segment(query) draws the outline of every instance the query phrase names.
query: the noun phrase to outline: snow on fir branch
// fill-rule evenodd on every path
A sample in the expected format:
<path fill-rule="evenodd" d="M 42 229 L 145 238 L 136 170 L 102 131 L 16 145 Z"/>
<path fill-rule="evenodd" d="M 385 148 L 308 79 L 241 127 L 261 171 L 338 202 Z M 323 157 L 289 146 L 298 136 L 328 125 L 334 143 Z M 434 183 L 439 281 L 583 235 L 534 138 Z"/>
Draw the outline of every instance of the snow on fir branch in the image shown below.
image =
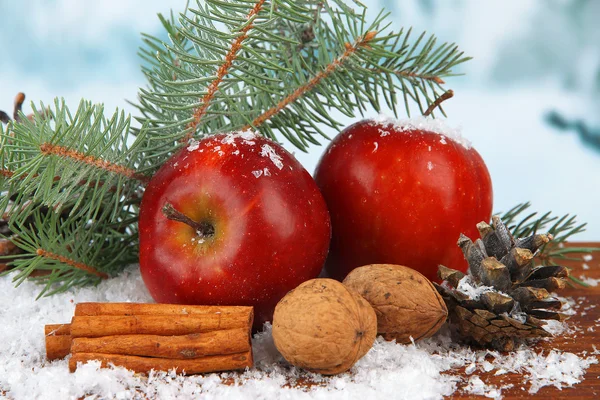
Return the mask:
<path fill-rule="evenodd" d="M 140 53 L 148 86 L 140 89 L 137 106 L 139 126 L 131 126 L 129 117 L 118 111 L 106 117 L 103 107 L 83 101 L 74 113 L 58 99 L 49 111 L 43 105 L 29 116 L 22 114 L 23 94 L 18 95 L 12 119 L 4 112 L 0 129 L 0 210 L 6 218 L 11 233 L 6 238 L 18 246 L 21 253 L 8 259 L 12 268 L 19 271 L 14 279 L 17 284 L 31 276 L 45 285 L 42 294 L 51 294 L 74 286 L 98 282 L 102 277 L 116 274 L 137 257 L 137 220 L 141 195 L 148 180 L 169 157 L 193 138 L 250 127 L 275 140 L 283 136 L 302 151 L 320 143 L 318 137 L 328 138 L 323 128 L 341 128 L 331 110 L 353 117 L 370 109 L 379 111 L 384 103 L 397 114 L 401 103 L 410 114 L 410 105 L 416 105 L 422 113 L 446 92 L 444 79 L 456 74 L 455 67 L 468 59 L 454 44 L 437 44 L 435 37 L 422 34 L 413 41 L 410 30 L 392 31 L 389 15 L 381 12 L 367 23 L 366 8 L 357 2 L 350 6 L 341 0 L 318 1 L 312 0 L 207 0 L 197 2 L 176 18 L 159 16 L 169 36 L 168 42 L 146 35 Z"/>

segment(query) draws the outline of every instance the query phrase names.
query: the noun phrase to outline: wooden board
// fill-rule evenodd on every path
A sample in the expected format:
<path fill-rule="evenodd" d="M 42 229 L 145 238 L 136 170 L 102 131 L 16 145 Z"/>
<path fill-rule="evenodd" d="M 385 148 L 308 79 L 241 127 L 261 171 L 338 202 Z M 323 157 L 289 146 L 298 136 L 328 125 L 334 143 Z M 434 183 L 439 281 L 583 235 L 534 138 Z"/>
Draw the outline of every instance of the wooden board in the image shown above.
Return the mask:
<path fill-rule="evenodd" d="M 567 336 L 540 343 L 533 348 L 537 351 L 549 351 L 553 349 L 574 353 L 582 357 L 586 351 L 588 356 L 594 351 L 593 345 L 600 351 L 600 286 L 585 288 L 568 288 L 560 292 L 560 296 L 576 298 L 581 305 L 576 314 L 569 320 L 569 324 L 576 328 L 577 332 Z M 502 390 L 503 399 L 520 399 L 524 398 L 533 399 L 600 399 L 600 364 L 593 364 L 587 371 L 583 381 L 573 387 L 560 390 L 554 387 L 545 387 L 541 389 L 534 395 L 528 393 L 529 386 L 524 384 L 521 376 L 514 374 L 509 374 L 494 376 L 494 372 L 478 374 L 485 383 L 499 387 L 509 384 L 514 384 L 512 388 Z M 566 261 L 562 264 L 572 268 L 572 275 L 576 277 L 583 275 L 590 278 L 600 279 L 600 253 L 596 253 L 593 259 L 585 262 L 590 268 L 584 271 L 582 262 L 572 262 Z M 479 396 L 467 395 L 462 395 L 458 391 L 451 399 L 463 399 L 484 398 Z M 580 246 L 600 247 L 600 243 L 572 243 L 568 246 L 582 247 Z M 600 359 L 600 355 L 596 356 Z"/>

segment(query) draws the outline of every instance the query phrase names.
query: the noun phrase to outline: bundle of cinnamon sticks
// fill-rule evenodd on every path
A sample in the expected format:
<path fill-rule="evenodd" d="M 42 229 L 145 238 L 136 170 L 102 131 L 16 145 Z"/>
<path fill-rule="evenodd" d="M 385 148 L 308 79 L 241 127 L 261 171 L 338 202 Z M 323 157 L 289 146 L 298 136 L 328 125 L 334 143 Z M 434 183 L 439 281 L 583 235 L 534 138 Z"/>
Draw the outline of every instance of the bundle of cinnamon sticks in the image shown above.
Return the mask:
<path fill-rule="evenodd" d="M 252 366 L 251 330 L 253 322 L 253 307 L 231 306 L 198 306 L 159 304 L 122 303 L 81 303 L 76 305 L 74 316 L 70 324 L 45 325 L 45 335 L 47 360 L 53 360 L 63 358 L 70 354 L 69 367 L 72 373 L 79 363 L 98 359 L 104 367 L 110 364 L 124 367 L 139 373 L 147 373 L 151 370 L 167 371 L 175 369 L 177 373 L 193 374 L 244 369 Z"/>

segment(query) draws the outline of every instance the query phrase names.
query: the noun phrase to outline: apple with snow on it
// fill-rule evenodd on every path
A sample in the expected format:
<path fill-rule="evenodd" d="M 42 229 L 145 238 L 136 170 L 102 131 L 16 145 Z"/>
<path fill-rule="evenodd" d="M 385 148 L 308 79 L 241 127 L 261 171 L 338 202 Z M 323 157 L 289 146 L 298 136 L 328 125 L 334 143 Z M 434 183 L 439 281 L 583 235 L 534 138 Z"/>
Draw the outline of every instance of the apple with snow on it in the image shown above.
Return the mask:
<path fill-rule="evenodd" d="M 260 328 L 265 321 L 271 320 L 275 305 L 286 293 L 305 281 L 318 276 L 325 262 L 331 234 L 329 215 L 323 198 L 311 176 L 294 157 L 279 145 L 265 138 L 247 131 L 235 134 L 216 135 L 191 144 L 176 154 L 155 174 L 144 193 L 139 216 L 140 242 L 140 266 L 143 279 L 153 298 L 162 303 L 221 305 L 250 305 L 255 307 L 255 328 Z"/>
<path fill-rule="evenodd" d="M 377 120 L 364 120 L 347 128 L 332 141 L 319 162 L 315 175 L 315 179 L 327 202 L 332 222 L 332 242 L 326 269 L 331 276 L 341 280 L 355 267 L 370 264 L 401 264 L 415 269 L 431 280 L 437 280 L 437 268 L 440 264 L 466 272 L 467 264 L 456 242 L 462 232 L 469 237 L 477 236 L 476 223 L 490 220 L 492 209 L 492 187 L 489 173 L 481 157 L 468 142 L 436 120 L 423 118 L 403 122 L 381 118 Z"/>

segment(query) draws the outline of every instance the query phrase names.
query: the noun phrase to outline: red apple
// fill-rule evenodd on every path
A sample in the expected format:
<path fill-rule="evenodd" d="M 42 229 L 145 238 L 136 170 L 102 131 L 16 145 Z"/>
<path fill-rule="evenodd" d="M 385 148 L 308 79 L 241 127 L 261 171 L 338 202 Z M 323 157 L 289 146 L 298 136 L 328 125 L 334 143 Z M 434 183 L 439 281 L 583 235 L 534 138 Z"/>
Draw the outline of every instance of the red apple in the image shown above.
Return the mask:
<path fill-rule="evenodd" d="M 275 305 L 286 293 L 303 282 L 318 276 L 325 262 L 331 234 L 329 215 L 323 198 L 311 176 L 293 156 L 276 143 L 248 132 L 238 134 L 216 135 L 194 143 L 176 154 L 157 172 L 145 190 L 139 215 L 140 243 L 140 266 L 143 279 L 153 298 L 162 303 L 221 305 L 250 305 L 255 307 L 255 328 L 260 328 L 265 321 L 271 320 Z"/>
<path fill-rule="evenodd" d="M 437 130 L 437 123 L 425 120 L 402 127 L 398 122 L 365 120 L 346 128 L 332 141 L 319 162 L 315 174 L 315 179 L 327 202 L 332 222 L 332 242 L 326 268 L 331 277 L 342 280 L 352 269 L 366 264 L 385 263 L 401 264 L 416 269 L 431 280 L 435 280 L 438 264 L 466 272 L 467 264 L 457 244 L 461 232 L 472 238 L 477 235 L 476 223 L 490 220 L 492 207 L 492 186 L 488 171 L 480 155 L 463 140 L 454 140 L 446 135 L 422 129 L 421 126 L 430 126 Z"/>

